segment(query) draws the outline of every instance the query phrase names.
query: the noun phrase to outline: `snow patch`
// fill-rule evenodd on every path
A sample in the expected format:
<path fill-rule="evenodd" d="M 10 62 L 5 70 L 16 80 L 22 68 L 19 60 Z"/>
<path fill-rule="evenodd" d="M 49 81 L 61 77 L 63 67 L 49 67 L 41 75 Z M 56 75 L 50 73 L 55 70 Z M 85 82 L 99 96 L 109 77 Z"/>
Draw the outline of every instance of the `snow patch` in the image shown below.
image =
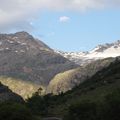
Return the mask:
<path fill-rule="evenodd" d="M 100 59 L 111 57 L 115 57 L 120 56 L 120 40 L 117 41 L 117 42 L 109 44 L 108 43 L 104 45 L 99 45 L 95 48 L 89 52 L 67 52 L 59 51 L 55 50 L 55 52 L 72 61 L 76 63 L 81 65 L 95 60 Z"/>

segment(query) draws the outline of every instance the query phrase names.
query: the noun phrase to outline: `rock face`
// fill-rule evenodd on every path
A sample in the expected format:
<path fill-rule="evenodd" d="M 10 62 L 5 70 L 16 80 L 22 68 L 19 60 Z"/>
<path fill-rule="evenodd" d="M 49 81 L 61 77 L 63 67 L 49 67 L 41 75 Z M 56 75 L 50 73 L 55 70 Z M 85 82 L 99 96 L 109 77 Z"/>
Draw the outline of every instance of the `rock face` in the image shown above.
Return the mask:
<path fill-rule="evenodd" d="M 94 75 L 94 74 L 102 69 L 107 67 L 108 66 L 117 59 L 115 58 L 105 58 L 107 59 L 99 60 L 95 61 L 87 65 L 74 69 L 67 71 L 66 71 L 62 73 L 57 74 L 50 82 L 50 83 L 47 89 L 47 92 L 50 93 L 58 94 L 62 92 L 66 92 L 66 91 L 70 90 L 76 86 L 78 86 L 78 85 Z"/>
<path fill-rule="evenodd" d="M 14 92 L 24 97 L 25 98 L 29 96 L 34 92 L 41 87 L 43 87 L 43 89 L 47 86 L 52 78 L 58 73 L 77 67 L 77 65 L 58 54 L 56 53 L 50 48 L 42 42 L 41 41 L 34 38 L 32 36 L 25 32 L 17 32 L 19 33 L 11 34 L 0 34 L 0 80 L 2 83 L 3 84 L 9 86 L 10 89 Z"/>
<path fill-rule="evenodd" d="M 23 102 L 22 96 L 21 98 L 19 95 L 18 95 L 12 92 L 8 87 L 3 85 L 0 83 L 0 102 L 10 101 L 19 102 Z"/>

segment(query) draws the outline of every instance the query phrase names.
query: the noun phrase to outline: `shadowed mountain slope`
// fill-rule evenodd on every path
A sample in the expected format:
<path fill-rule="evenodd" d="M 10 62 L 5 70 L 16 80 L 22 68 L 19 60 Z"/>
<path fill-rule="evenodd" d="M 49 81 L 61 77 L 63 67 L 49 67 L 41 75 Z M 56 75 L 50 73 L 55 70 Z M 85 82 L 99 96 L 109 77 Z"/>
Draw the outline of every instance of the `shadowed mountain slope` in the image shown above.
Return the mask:
<path fill-rule="evenodd" d="M 8 102 L 12 101 L 17 102 L 23 102 L 22 96 L 21 98 L 19 95 L 18 95 L 12 92 L 8 87 L 3 85 L 0 83 L 0 102 L 10 101 Z"/>

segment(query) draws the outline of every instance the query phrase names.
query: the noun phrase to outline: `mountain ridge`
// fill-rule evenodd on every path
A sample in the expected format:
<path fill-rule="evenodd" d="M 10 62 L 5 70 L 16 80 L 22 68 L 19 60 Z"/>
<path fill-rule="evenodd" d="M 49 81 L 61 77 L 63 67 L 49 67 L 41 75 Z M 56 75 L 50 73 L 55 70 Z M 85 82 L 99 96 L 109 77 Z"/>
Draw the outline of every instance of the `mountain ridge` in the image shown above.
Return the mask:
<path fill-rule="evenodd" d="M 57 50 L 54 51 L 57 53 L 58 53 L 68 59 L 80 65 L 85 65 L 83 64 L 89 63 L 98 59 L 103 59 L 109 57 L 115 57 L 120 56 L 120 40 L 116 40 L 118 41 L 112 43 L 108 43 L 101 45 L 96 46 L 95 48 L 89 51 L 83 52 L 65 52 Z"/>
<path fill-rule="evenodd" d="M 32 37 L 29 33 L 25 32 L 18 32 L 14 34 L 0 34 L 0 82 L 5 85 L 9 86 L 10 89 L 16 93 L 24 97 L 25 98 L 31 95 L 41 87 L 44 89 L 49 83 L 52 78 L 58 73 L 64 71 L 77 67 L 77 65 L 60 55 L 54 52 L 54 51 L 41 41 Z"/>
<path fill-rule="evenodd" d="M 65 52 L 66 56 L 62 54 L 64 54 L 64 52 L 60 53 L 59 52 L 52 49 L 44 43 L 41 41 L 31 36 L 29 33 L 22 31 L 23 32 L 18 32 L 14 34 L 0 34 L 0 82 L 4 85 L 9 86 L 10 89 L 14 92 L 20 95 L 25 99 L 30 96 L 34 93 L 40 88 L 44 89 L 42 90 L 43 94 L 51 92 L 55 93 L 65 92 L 71 89 L 80 84 L 80 83 L 88 78 L 92 77 L 95 73 L 103 68 L 108 66 L 110 63 L 114 61 L 116 56 L 120 54 L 120 41 L 118 41 L 114 43 L 102 45 L 97 46 L 95 49 L 89 52 L 81 52 L 76 54 L 75 57 L 73 52 L 69 54 Z M 111 55 L 114 58 L 109 58 L 109 57 Z M 103 55 L 108 54 L 108 57 Z M 111 52 L 111 50 L 113 50 L 112 54 Z M 79 77 L 81 81 L 78 80 Z M 109 55 L 108 53 L 111 53 L 111 54 Z"/>
<path fill-rule="evenodd" d="M 64 93 L 68 91 L 73 89 L 75 87 L 82 83 L 93 76 L 99 71 L 107 67 L 117 59 L 118 58 L 105 58 L 105 59 L 93 61 L 92 63 L 88 63 L 87 65 L 81 66 L 77 68 L 66 71 L 62 73 L 58 73 L 50 82 L 47 89 L 48 93 L 51 92 L 49 93 L 59 94 L 63 92 Z"/>

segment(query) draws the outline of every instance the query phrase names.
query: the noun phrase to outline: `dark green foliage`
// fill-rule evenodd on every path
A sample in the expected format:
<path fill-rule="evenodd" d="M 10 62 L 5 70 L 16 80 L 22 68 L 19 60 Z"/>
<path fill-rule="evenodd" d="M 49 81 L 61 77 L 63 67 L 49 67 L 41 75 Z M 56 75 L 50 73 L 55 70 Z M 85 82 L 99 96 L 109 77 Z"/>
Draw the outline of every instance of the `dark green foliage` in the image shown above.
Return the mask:
<path fill-rule="evenodd" d="M 64 120 L 120 120 L 120 90 L 116 90 L 111 93 L 105 96 L 105 100 L 101 102 L 96 103 L 96 102 L 85 101 L 81 101 L 79 104 L 79 102 L 70 106 L 69 109 L 68 113 L 67 114 L 64 118 Z"/>
<path fill-rule="evenodd" d="M 40 95 L 39 92 L 36 92 L 32 97 L 27 99 L 26 105 L 30 108 L 33 113 L 37 115 L 43 115 L 41 116 L 49 115 L 49 108 L 51 108 L 58 105 L 59 104 L 64 103 L 66 98 L 62 97 L 65 95 L 62 93 L 59 95 L 48 94 L 43 96 Z"/>
<path fill-rule="evenodd" d="M 69 108 L 68 114 L 65 119 L 66 120 L 96 120 L 97 118 L 97 109 L 96 111 L 97 108 L 95 103 L 87 101 L 82 101 L 84 102 L 73 104 L 75 105 L 71 105 Z"/>
<path fill-rule="evenodd" d="M 116 90 L 110 93 L 105 95 L 103 99 L 99 101 L 89 100 L 79 101 L 75 101 L 69 106 L 66 114 L 62 113 L 64 114 L 64 120 L 119 120 L 120 116 L 119 112 L 120 110 L 120 89 L 116 89 Z M 31 109 L 34 114 L 46 116 L 52 115 L 49 113 L 49 109 L 53 107 L 55 107 L 59 104 L 64 104 L 65 97 L 64 99 L 64 94 L 58 95 L 59 96 L 54 96 L 50 94 L 43 96 L 38 95 L 38 93 L 35 93 L 33 97 L 28 99 L 27 104 L 27 106 Z"/>
<path fill-rule="evenodd" d="M 105 97 L 105 101 L 103 105 L 104 105 L 102 112 L 102 115 L 100 115 L 104 117 L 101 119 L 106 120 L 120 120 L 120 90 L 117 90 L 115 91 L 110 94 L 109 94 Z"/>
<path fill-rule="evenodd" d="M 106 97 L 108 96 L 105 96 L 109 94 L 113 91 L 118 88 L 120 88 L 120 61 L 116 59 L 117 60 L 112 63 L 106 68 L 105 68 L 98 72 L 92 77 L 88 79 L 84 82 L 72 90 L 65 93 L 64 94 L 62 93 L 59 95 L 54 95 L 48 94 L 50 95 L 41 96 L 38 94 L 33 95 L 33 97 L 28 99 L 27 101 L 27 105 L 35 114 L 46 115 L 51 115 L 62 116 L 66 115 L 66 114 L 70 108 L 68 107 L 71 105 L 78 104 L 82 105 L 82 101 L 87 100 L 92 101 L 92 103 L 96 104 L 96 103 L 98 104 L 96 109 L 99 109 L 96 111 L 100 111 L 97 114 L 97 120 L 105 120 L 100 116 L 105 116 L 102 111 L 104 111 L 104 114 L 107 110 L 108 112 L 107 108 L 110 109 L 106 106 L 109 106 L 110 107 L 106 101 L 105 103 L 105 100 L 108 101 Z M 118 109 L 120 108 L 116 108 L 114 109 Z M 91 118 L 89 119 L 93 119 L 95 118 Z M 115 92 L 114 94 L 116 94 Z M 107 120 L 107 116 L 106 119 Z M 104 107 L 105 106 L 107 107 Z"/>
<path fill-rule="evenodd" d="M 40 94 L 37 92 L 34 94 L 33 95 L 31 98 L 28 98 L 27 103 L 26 103 L 29 108 L 30 108 L 33 113 L 40 115 L 47 115 L 48 113 L 48 108 L 50 104 L 51 94 L 49 94 L 45 96 L 38 95 Z"/>
<path fill-rule="evenodd" d="M 65 118 L 65 120 L 119 120 L 120 116 L 119 114 L 120 108 L 120 60 L 116 59 L 117 60 L 112 63 L 106 68 L 102 69 L 102 70 L 97 72 L 94 76 L 88 79 L 84 82 L 72 90 L 60 95 L 54 95 L 48 94 L 50 95 L 41 96 L 37 94 L 33 96 L 34 97 L 28 99 L 27 103 L 28 107 L 32 109 L 36 115 L 35 113 L 46 116 L 52 115 L 50 116 L 61 116 Z"/>
<path fill-rule="evenodd" d="M 21 104 L 13 103 L 1 103 L 0 106 L 0 120 L 33 120 L 34 119 L 35 120 L 30 111 L 28 108 Z"/>

